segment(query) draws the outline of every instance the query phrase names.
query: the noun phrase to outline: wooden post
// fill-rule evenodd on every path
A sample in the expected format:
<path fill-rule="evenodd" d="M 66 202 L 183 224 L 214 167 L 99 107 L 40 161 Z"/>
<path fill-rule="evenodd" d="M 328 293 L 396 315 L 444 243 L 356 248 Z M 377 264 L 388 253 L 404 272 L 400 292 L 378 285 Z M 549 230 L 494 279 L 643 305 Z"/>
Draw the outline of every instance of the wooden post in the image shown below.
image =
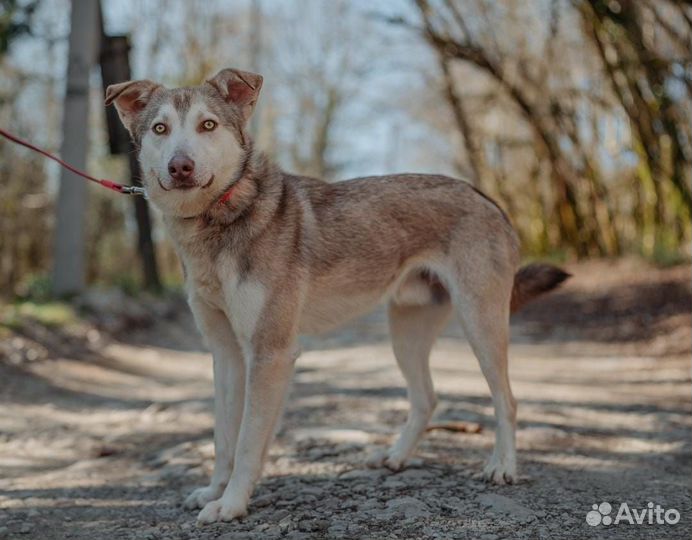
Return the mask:
<path fill-rule="evenodd" d="M 89 74 L 95 62 L 100 34 L 98 30 L 99 3 L 92 0 L 72 0 L 68 69 L 63 111 L 61 157 L 79 169 L 85 169 L 88 143 Z M 87 182 L 65 169 L 61 169 L 54 244 L 53 293 L 59 296 L 75 295 L 83 290 L 85 279 L 85 225 L 87 194 Z"/>

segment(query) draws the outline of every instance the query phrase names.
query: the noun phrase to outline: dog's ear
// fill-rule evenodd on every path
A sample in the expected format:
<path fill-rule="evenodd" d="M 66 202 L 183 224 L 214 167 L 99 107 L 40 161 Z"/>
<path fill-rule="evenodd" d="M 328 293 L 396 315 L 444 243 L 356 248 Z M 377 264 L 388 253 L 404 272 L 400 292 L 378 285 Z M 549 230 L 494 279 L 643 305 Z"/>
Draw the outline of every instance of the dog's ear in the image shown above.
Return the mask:
<path fill-rule="evenodd" d="M 129 81 L 108 86 L 106 92 L 105 105 L 114 104 L 125 127 L 132 133 L 132 124 L 139 113 L 145 108 L 151 97 L 156 91 L 162 88 L 162 86 L 149 80 L 140 80 L 136 81 Z"/>
<path fill-rule="evenodd" d="M 260 75 L 239 70 L 227 68 L 222 70 L 207 82 L 216 89 L 227 103 L 234 104 L 239 110 L 244 121 L 247 121 L 251 115 L 255 107 L 264 78 Z"/>

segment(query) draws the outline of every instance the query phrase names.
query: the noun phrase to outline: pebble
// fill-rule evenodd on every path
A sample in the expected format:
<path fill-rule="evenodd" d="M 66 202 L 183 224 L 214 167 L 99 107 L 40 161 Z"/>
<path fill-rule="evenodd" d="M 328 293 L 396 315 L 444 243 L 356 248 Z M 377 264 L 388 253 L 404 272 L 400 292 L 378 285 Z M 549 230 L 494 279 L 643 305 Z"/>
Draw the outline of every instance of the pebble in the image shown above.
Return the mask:
<path fill-rule="evenodd" d="M 272 520 L 276 522 L 281 520 L 290 515 L 289 511 L 285 509 L 281 509 L 276 511 L 275 511 L 272 516 Z"/>
<path fill-rule="evenodd" d="M 269 494 L 254 498 L 250 503 L 255 507 L 260 508 L 265 507 L 270 505 L 276 501 L 276 496 L 273 494 Z"/>
<path fill-rule="evenodd" d="M 429 508 L 424 502 L 412 497 L 406 496 L 393 499 L 387 502 L 384 514 L 390 517 L 421 518 L 430 516 Z"/>
<path fill-rule="evenodd" d="M 307 540 L 311 538 L 311 535 L 308 534 L 304 532 L 297 531 L 293 531 L 285 536 L 286 539 L 293 540 Z"/>
<path fill-rule="evenodd" d="M 398 480 L 396 476 L 389 476 L 383 483 L 383 487 L 393 489 L 398 489 L 402 488 L 407 487 L 407 483 L 400 480 Z"/>
<path fill-rule="evenodd" d="M 407 469 L 399 473 L 394 477 L 400 481 L 401 481 L 413 484 L 425 483 L 434 477 L 434 473 L 428 470 L 422 469 L 415 469 Z"/>
<path fill-rule="evenodd" d="M 282 532 L 286 532 L 294 527 L 292 521 L 291 517 L 292 516 L 288 515 L 287 516 L 280 520 L 278 526 L 279 524 L 279 528 Z"/>
<path fill-rule="evenodd" d="M 477 499 L 480 504 L 485 507 L 491 512 L 497 514 L 513 518 L 522 523 L 527 523 L 536 519 L 533 511 L 510 498 L 502 495 L 491 493 L 480 495 Z"/>
<path fill-rule="evenodd" d="M 338 524 L 330 526 L 327 532 L 329 536 L 338 539 L 345 538 L 347 534 L 348 525 L 344 524 Z"/>
<path fill-rule="evenodd" d="M 381 508 L 382 504 L 380 500 L 375 498 L 370 498 L 372 499 L 367 499 L 358 506 L 358 510 L 361 511 L 367 512 Z"/>
<path fill-rule="evenodd" d="M 387 474 L 387 470 L 383 469 L 354 469 L 344 473 L 339 476 L 339 479 L 347 480 L 354 479 L 377 479 Z"/>
<path fill-rule="evenodd" d="M 350 537 L 355 538 L 362 538 L 362 535 L 367 532 L 367 527 L 354 523 L 349 525 L 347 529 Z"/>
<path fill-rule="evenodd" d="M 298 529 L 304 532 L 312 532 L 323 531 L 329 528 L 329 522 L 325 519 L 305 519 L 298 522 Z"/>

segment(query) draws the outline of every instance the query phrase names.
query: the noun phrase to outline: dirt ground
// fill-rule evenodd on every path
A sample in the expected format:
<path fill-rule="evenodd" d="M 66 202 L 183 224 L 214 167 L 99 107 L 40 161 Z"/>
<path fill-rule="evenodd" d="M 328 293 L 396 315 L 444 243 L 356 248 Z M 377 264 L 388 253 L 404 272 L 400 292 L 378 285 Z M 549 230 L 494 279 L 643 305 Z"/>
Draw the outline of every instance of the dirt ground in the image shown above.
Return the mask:
<path fill-rule="evenodd" d="M 490 486 L 475 478 L 492 447 L 494 423 L 488 388 L 460 331 L 451 325 L 431 356 L 439 404 L 435 421 L 479 423 L 480 434 L 432 429 L 420 447 L 416 463 L 402 472 L 364 468 L 365 454 L 390 440 L 405 419 L 407 407 L 404 385 L 388 345 L 385 317 L 379 311 L 336 333 L 305 341 L 283 424 L 246 518 L 230 523 L 197 528 L 194 513 L 180 507 L 185 494 L 208 480 L 212 464 L 211 364 L 182 305 L 164 312 L 147 328 L 140 328 L 146 316 L 114 325 L 99 319 L 78 336 L 56 336 L 54 331 L 19 326 L 4 345 L 41 348 L 32 361 L 0 360 L 0 538 L 45 539 L 168 539 L 449 538 L 490 540 L 504 538 L 689 538 L 692 527 L 692 465 L 690 357 L 692 326 L 689 265 L 657 271 L 634 261 L 586 263 L 570 267 L 574 277 L 563 289 L 531 305 L 513 320 L 510 360 L 513 388 L 519 403 L 518 444 L 521 474 L 517 486 Z M 678 524 L 587 525 L 586 514 L 603 501 L 611 504 L 614 519 L 622 502 L 639 511 L 650 502 L 680 512 Z"/>

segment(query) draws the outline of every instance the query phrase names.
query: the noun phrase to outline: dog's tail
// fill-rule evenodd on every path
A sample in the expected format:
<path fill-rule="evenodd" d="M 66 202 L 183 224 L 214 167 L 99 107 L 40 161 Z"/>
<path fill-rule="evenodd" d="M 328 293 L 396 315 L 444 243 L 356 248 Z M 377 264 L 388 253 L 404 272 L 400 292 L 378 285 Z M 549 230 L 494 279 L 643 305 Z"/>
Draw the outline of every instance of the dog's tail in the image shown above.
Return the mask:
<path fill-rule="evenodd" d="M 548 264 L 538 263 L 534 263 L 523 267 L 515 274 L 510 305 L 510 312 L 514 313 L 520 309 L 527 303 L 540 295 L 557 287 L 564 281 L 572 275 L 555 266 Z"/>

